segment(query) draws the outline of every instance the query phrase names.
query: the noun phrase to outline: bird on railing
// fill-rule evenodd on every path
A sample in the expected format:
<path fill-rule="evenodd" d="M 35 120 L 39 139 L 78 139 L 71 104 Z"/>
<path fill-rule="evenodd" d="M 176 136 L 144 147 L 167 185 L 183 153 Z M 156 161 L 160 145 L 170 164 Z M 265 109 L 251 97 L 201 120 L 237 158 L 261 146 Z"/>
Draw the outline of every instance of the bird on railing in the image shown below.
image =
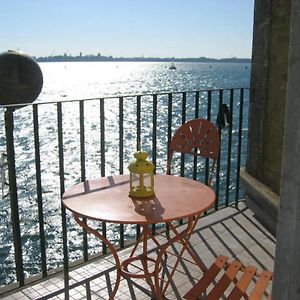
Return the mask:
<path fill-rule="evenodd" d="M 226 126 L 226 122 L 229 125 L 233 124 L 232 123 L 232 118 L 231 113 L 227 105 L 226 104 L 222 104 L 219 109 L 216 122 L 219 128 L 224 128 Z M 226 117 L 226 121 L 225 123 L 225 119 Z"/>

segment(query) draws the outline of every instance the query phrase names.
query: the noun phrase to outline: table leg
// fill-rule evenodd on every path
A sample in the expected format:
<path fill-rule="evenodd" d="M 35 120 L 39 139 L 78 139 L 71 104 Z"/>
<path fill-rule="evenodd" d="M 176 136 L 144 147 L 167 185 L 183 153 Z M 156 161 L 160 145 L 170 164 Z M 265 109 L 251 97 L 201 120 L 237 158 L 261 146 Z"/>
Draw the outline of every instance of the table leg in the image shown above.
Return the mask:
<path fill-rule="evenodd" d="M 192 227 L 193 223 L 192 220 L 194 219 L 190 218 L 186 229 L 181 232 L 177 235 L 172 238 L 168 240 L 168 242 L 161 246 L 159 250 L 159 251 L 155 265 L 155 274 L 154 278 L 155 282 L 155 286 L 156 294 L 155 299 L 159 300 L 164 299 L 164 294 L 166 289 L 162 290 L 161 285 L 159 273 L 160 265 L 163 255 L 167 255 L 167 248 L 179 240 L 182 240 L 188 233 Z M 169 285 L 168 284 L 172 278 L 172 277 L 168 276 L 168 281 L 167 279 L 166 285 Z"/>
<path fill-rule="evenodd" d="M 141 225 L 143 228 L 142 232 L 135 244 L 129 258 L 125 259 L 121 264 L 121 275 L 125 278 L 131 278 L 144 279 L 148 284 L 151 290 L 153 297 L 156 295 L 156 290 L 154 282 L 153 283 L 152 277 L 156 277 L 155 272 L 159 273 L 162 267 L 162 264 L 159 264 L 159 268 L 155 269 L 155 264 L 157 260 L 148 256 L 148 238 L 153 236 L 147 225 Z M 137 261 L 141 262 L 142 272 L 137 273 L 133 273 L 128 270 L 129 265 Z M 142 246 L 142 253 L 137 255 L 136 251 L 139 244 L 143 245 Z M 149 263 L 153 263 L 153 270 L 149 270 Z M 159 248 L 160 245 L 157 241 L 156 244 Z"/>
<path fill-rule="evenodd" d="M 172 238 L 165 244 L 160 247 L 160 251 L 157 257 L 156 269 L 159 267 L 159 263 L 158 263 L 167 252 L 168 247 L 178 242 L 182 244 L 182 248 L 172 269 L 167 279 L 163 288 L 160 288 L 160 277 L 158 276 L 155 277 L 155 285 L 157 293 L 157 299 L 163 299 L 163 295 L 165 294 L 180 261 L 185 251 L 187 251 L 190 255 L 199 268 L 203 271 L 207 269 L 201 259 L 196 256 L 191 249 L 189 245 L 189 240 L 192 233 L 195 227 L 200 216 L 189 217 L 186 229 L 180 232 L 177 231 L 173 224 L 169 224 L 169 226 L 174 233 L 174 237 Z"/>
<path fill-rule="evenodd" d="M 189 239 L 197 223 L 199 216 L 188 218 L 187 227 L 179 233 L 174 225 L 170 223 L 169 226 L 174 234 L 174 238 L 169 238 L 165 244 L 161 244 L 152 233 L 149 229 L 147 225 L 143 225 L 143 230 L 132 251 L 130 257 L 121 264 L 121 273 L 124 277 L 145 279 L 151 289 L 153 299 L 159 300 L 164 299 L 164 295 L 170 283 L 180 261 L 185 251 L 189 253 L 192 258 L 202 271 L 207 269 L 203 263 L 192 251 L 189 246 Z M 172 269 L 163 287 L 161 284 L 164 280 L 161 278 L 160 273 L 163 263 L 163 256 L 167 257 L 168 249 L 171 246 L 177 242 L 182 243 L 182 248 Z M 138 260 L 141 261 L 143 269 L 143 274 L 133 274 L 128 271 L 128 265 Z M 156 244 L 158 251 L 156 259 L 150 258 L 148 256 L 148 241 L 149 237 Z M 142 243 L 143 252 L 139 256 L 135 253 L 137 248 L 140 243 Z M 148 265 L 149 260 L 154 263 L 154 271 L 150 271 Z M 153 277 L 154 283 L 153 285 L 152 277 Z"/>
<path fill-rule="evenodd" d="M 171 238 L 164 244 L 160 244 L 158 240 L 152 234 L 147 225 L 143 225 L 143 230 L 132 251 L 128 259 L 126 259 L 121 263 L 116 250 L 110 242 L 96 230 L 87 225 L 80 216 L 73 212 L 75 221 L 88 232 L 100 239 L 109 249 L 115 260 L 117 273 L 115 286 L 108 300 L 113 300 L 120 284 L 121 275 L 125 278 L 137 278 L 144 279 L 148 284 L 151 290 L 152 298 L 158 300 L 164 299 L 164 295 L 170 282 L 185 251 L 189 253 L 197 265 L 203 270 L 205 267 L 202 261 L 196 257 L 190 248 L 188 242 L 199 218 L 199 215 L 195 218 L 191 217 L 188 220 L 187 226 L 183 231 L 179 232 L 177 230 L 170 222 L 169 226 L 175 236 Z M 160 272 L 162 268 L 163 260 L 163 256 L 167 257 L 167 249 L 176 242 L 180 242 L 182 244 L 182 248 L 173 268 L 165 283 L 164 287 L 161 286 L 162 280 L 160 277 Z M 148 257 L 148 238 L 151 238 L 154 243 L 157 245 L 158 252 L 156 259 Z M 143 268 L 143 272 L 138 274 L 133 274 L 128 269 L 128 267 L 132 262 L 140 260 Z M 137 248 L 140 243 L 142 243 L 142 254 L 137 256 L 135 253 Z M 151 261 L 154 265 L 154 270 L 150 272 L 148 264 Z M 154 282 L 153 282 L 151 277 L 153 277 Z"/>
<path fill-rule="evenodd" d="M 120 283 L 121 277 L 121 264 L 117 252 L 112 244 L 102 235 L 96 230 L 87 225 L 78 214 L 74 213 L 73 213 L 75 221 L 83 228 L 89 233 L 93 234 L 95 236 L 101 240 L 109 249 L 113 256 L 115 260 L 117 273 L 115 286 L 114 287 L 110 295 L 109 300 L 113 300 L 118 289 Z"/>
<path fill-rule="evenodd" d="M 189 245 L 189 240 L 201 215 L 194 216 L 192 221 L 193 223 L 189 231 L 185 237 L 181 240 L 179 241 L 183 244 L 181 245 L 186 245 L 185 248 L 182 249 L 182 253 L 180 256 L 180 258 L 185 250 L 186 250 L 195 262 L 203 272 L 207 270 L 207 268 L 204 264 L 201 259 L 197 257 L 191 249 Z M 175 235 L 178 235 L 178 232 L 175 226 L 171 223 L 170 222 L 169 226 Z"/>
<path fill-rule="evenodd" d="M 155 286 L 152 281 L 151 276 L 148 275 L 150 274 L 149 272 L 147 260 L 148 250 L 148 237 L 150 233 L 149 229 L 147 225 L 144 225 L 143 228 L 143 234 L 144 232 L 143 239 L 143 257 L 142 262 L 145 274 L 146 274 L 146 281 L 148 284 L 150 286 L 152 295 L 155 295 L 156 293 Z M 153 275 L 156 276 L 156 274 Z"/>

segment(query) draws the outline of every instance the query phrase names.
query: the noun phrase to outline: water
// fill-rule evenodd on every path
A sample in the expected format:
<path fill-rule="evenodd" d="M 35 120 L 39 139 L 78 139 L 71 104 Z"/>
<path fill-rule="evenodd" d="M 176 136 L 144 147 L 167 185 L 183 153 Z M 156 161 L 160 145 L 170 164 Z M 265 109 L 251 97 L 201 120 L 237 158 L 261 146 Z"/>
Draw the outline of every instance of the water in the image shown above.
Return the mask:
<path fill-rule="evenodd" d="M 177 70 L 168 70 L 169 66 L 165 63 L 117 62 L 77 62 L 73 63 L 40 63 L 44 77 L 44 86 L 38 101 L 56 101 L 60 99 L 79 99 L 122 94 L 140 94 L 152 92 L 197 90 L 201 89 L 218 88 L 249 86 L 250 67 L 249 64 L 239 63 L 176 63 Z"/>
<path fill-rule="evenodd" d="M 167 63 L 95 62 L 80 62 L 76 63 L 40 63 L 44 78 L 43 90 L 37 101 L 43 102 L 101 97 L 117 95 L 127 95 L 182 91 L 220 88 L 249 87 L 250 65 L 235 63 L 237 64 L 176 63 L 177 70 L 169 70 Z M 22 242 L 26 277 L 40 272 L 39 231 L 37 218 L 36 187 L 36 178 L 34 160 L 34 144 L 31 107 L 15 111 L 15 134 L 17 178 Z M 51 269 L 61 265 L 62 257 L 59 176 L 57 134 L 57 118 L 53 104 L 39 106 L 39 124 L 43 199 L 45 215 L 44 220 L 46 236 L 47 268 Z M 80 173 L 79 114 L 78 103 L 64 103 L 63 108 L 65 175 L 66 188 L 80 181 Z M 100 177 L 99 130 L 99 100 L 93 100 L 85 104 L 86 156 L 86 178 Z M 2 197 L 0 214 L 0 286 L 14 281 L 14 250 L 12 242 L 12 232 L 10 222 L 10 205 L 8 197 Z M 118 173 L 118 125 L 116 120 L 118 111 L 118 99 L 106 100 L 105 116 L 106 154 L 106 175 Z M 128 98 L 124 103 L 124 169 L 132 159 L 132 154 L 136 146 L 135 133 L 135 98 Z M 166 166 L 165 151 L 167 126 L 166 121 L 167 110 L 166 97 L 158 97 L 158 109 L 162 116 L 158 120 L 158 130 L 160 134 L 157 147 L 157 172 L 165 172 Z M 68 231 L 70 255 L 71 261 L 82 257 L 82 233 L 68 214 Z M 142 97 L 142 147 L 151 154 L 151 131 L 148 124 L 151 119 L 151 102 Z M 173 130 L 181 123 L 180 106 L 174 96 L 173 117 Z M 5 152 L 4 114 L 1 110 L 0 115 L 1 130 L 0 135 L 0 153 Z M 98 240 L 92 237 L 88 239 L 90 245 L 89 254 L 95 253 L 101 246 Z M 110 226 L 107 233 L 111 240 L 118 244 L 118 227 Z M 194 112 L 192 107 L 193 99 L 187 94 L 187 119 L 193 118 Z M 131 226 L 125 226 L 125 235 L 130 238 L 134 236 L 136 230 Z M 201 94 L 201 112 L 206 111 L 206 96 Z M 233 145 L 237 144 L 237 128 L 234 124 Z M 234 181 L 231 182 L 231 192 L 234 193 Z M 213 105 L 217 106 L 218 99 L 213 99 Z M 238 107 L 234 108 L 234 114 L 238 115 Z M 245 112 L 248 104 L 246 95 L 245 100 Z M 224 99 L 228 99 L 228 94 L 224 93 Z M 237 162 L 233 154 L 232 163 Z M 214 108 L 212 119 L 216 117 Z M 225 175 L 221 167 L 221 177 Z M 244 122 L 248 119 L 244 115 Z"/>

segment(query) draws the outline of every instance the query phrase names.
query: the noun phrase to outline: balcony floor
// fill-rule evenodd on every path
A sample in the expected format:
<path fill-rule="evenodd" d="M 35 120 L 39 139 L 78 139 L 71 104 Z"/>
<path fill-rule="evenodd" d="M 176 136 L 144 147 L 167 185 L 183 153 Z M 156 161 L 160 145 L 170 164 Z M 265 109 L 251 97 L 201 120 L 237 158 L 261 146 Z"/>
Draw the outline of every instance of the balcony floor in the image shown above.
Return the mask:
<path fill-rule="evenodd" d="M 245 264 L 252 264 L 258 267 L 259 270 L 266 269 L 273 270 L 275 247 L 275 238 L 255 218 L 252 212 L 246 208 L 244 204 L 240 202 L 238 210 L 234 207 L 230 207 L 223 209 L 204 217 L 198 221 L 198 225 L 190 240 L 193 249 L 201 258 L 207 266 L 211 264 L 217 255 L 222 254 L 240 259 Z M 110 254 L 103 258 L 95 260 L 71 271 L 70 274 L 70 285 L 73 285 L 70 291 L 70 299 L 108 299 L 108 292 L 113 284 L 116 273 L 114 265 L 114 259 Z M 17 290 L 10 294 L 2 295 L 3 299 L 66 299 L 63 290 L 64 283 L 63 274 L 60 273 L 36 284 Z M 169 286 L 166 295 L 166 299 L 182 299 L 182 297 L 200 277 L 201 273 L 197 267 L 186 260 L 185 262 L 180 264 L 174 276 L 174 283 Z M 136 279 L 133 281 L 122 279 L 117 293 L 115 299 L 151 299 L 150 289 L 146 282 L 140 279 Z M 119 257 L 126 257 L 132 248 L 128 248 L 119 252 Z M 176 253 L 176 247 L 172 249 Z M 168 264 L 172 259 L 171 255 Z M 154 253 L 154 245 L 152 251 Z"/>

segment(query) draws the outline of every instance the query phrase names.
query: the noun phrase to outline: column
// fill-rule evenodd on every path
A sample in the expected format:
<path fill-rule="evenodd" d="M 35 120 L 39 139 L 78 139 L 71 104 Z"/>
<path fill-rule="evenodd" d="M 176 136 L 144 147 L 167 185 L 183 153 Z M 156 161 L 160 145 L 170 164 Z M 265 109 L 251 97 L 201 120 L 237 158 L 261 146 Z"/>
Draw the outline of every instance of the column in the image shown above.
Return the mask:
<path fill-rule="evenodd" d="M 287 99 L 285 123 L 285 130 L 283 148 L 283 153 L 281 183 L 280 200 L 278 220 L 277 235 L 273 289 L 273 300 L 300 300 L 300 0 L 293 0 L 292 5 L 290 47 Z"/>

